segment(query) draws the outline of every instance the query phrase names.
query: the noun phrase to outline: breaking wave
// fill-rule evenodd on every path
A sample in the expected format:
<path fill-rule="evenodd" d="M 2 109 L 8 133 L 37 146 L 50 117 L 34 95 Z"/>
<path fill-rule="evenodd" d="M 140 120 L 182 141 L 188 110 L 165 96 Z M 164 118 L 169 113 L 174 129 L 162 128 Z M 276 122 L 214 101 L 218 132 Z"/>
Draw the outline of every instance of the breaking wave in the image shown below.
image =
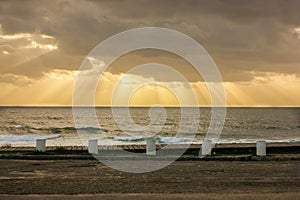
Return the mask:
<path fill-rule="evenodd" d="M 42 135 L 0 135 L 0 141 L 11 142 L 21 142 L 36 141 L 38 139 L 51 139 L 58 138 L 60 137 L 59 133 L 58 135 L 40 136 Z"/>

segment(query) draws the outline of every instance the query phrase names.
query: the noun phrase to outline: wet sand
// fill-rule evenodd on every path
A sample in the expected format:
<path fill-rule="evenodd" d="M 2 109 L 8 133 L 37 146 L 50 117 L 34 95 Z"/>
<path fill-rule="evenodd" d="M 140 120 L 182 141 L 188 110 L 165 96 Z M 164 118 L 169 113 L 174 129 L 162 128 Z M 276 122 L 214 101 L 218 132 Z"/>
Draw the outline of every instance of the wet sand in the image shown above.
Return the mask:
<path fill-rule="evenodd" d="M 300 195 L 300 161 L 184 161 L 176 161 L 169 166 L 158 171 L 142 174 L 134 174 L 122 172 L 112 169 L 94 160 L 8 160 L 2 159 L 0 162 L 0 199 L 94 199 L 89 195 L 93 194 L 95 199 L 130 199 L 225 199 L 297 199 Z M 22 195 L 20 196 L 6 196 L 8 195 Z M 74 196 L 62 196 L 64 195 L 76 195 Z"/>

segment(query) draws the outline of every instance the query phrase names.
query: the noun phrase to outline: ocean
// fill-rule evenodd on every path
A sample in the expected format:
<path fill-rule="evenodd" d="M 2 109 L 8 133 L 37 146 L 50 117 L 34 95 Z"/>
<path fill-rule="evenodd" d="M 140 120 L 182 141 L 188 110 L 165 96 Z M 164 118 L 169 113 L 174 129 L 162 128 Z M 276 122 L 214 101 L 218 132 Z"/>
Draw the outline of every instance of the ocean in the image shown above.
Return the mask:
<path fill-rule="evenodd" d="M 85 145 L 90 136 L 99 138 L 99 144 L 108 144 L 113 145 L 120 144 L 145 143 L 143 134 L 139 131 L 127 130 L 118 127 L 110 107 L 96 107 L 97 118 L 100 126 L 94 125 L 83 126 L 79 128 L 80 134 L 80 138 L 75 127 L 71 107 L 0 107 L 0 145 L 23 146 L 34 146 L 36 139 L 41 138 L 47 139 L 47 145 L 54 146 L 78 146 Z M 222 133 L 218 141 L 220 143 L 250 143 L 259 140 L 266 140 L 272 142 L 300 142 L 300 108 L 227 108 L 227 113 Z M 183 133 L 178 138 L 177 133 L 179 129 L 181 117 L 181 112 L 180 108 L 165 108 L 166 117 L 165 121 L 157 120 L 153 126 L 161 127 L 160 131 L 154 135 L 158 143 L 201 143 L 208 129 L 211 115 L 211 108 L 200 108 L 200 117 L 193 114 L 191 108 L 191 114 L 186 116 L 191 122 L 195 118 L 199 118 L 196 131 L 192 132 L 186 132 L 185 135 L 196 135 L 191 141 L 190 137 L 185 138 Z M 149 108 L 130 108 L 130 113 L 133 121 L 140 126 L 145 127 L 150 123 L 149 112 Z"/>

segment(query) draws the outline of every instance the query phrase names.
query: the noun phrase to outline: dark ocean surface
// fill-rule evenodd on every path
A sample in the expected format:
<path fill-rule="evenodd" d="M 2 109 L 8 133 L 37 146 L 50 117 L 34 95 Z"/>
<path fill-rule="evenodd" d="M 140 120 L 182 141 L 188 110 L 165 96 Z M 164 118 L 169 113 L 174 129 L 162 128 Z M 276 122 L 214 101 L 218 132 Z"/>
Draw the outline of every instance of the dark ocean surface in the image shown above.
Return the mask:
<path fill-rule="evenodd" d="M 53 138 L 46 143 L 52 145 L 82 145 L 91 137 L 99 139 L 99 144 L 114 144 L 143 143 L 145 134 L 140 130 L 135 130 L 131 128 L 121 128 L 116 124 L 116 120 L 121 123 L 125 116 L 119 115 L 112 115 L 111 108 L 96 108 L 97 117 L 100 127 L 96 124 L 82 125 L 79 129 L 79 136 L 74 124 L 73 116 L 71 107 L 0 107 L 0 145 L 5 145 L 10 144 L 16 146 L 32 146 L 37 138 Z M 265 140 L 279 142 L 300 142 L 300 108 L 227 108 L 227 113 L 222 133 L 219 138 L 219 142 L 224 143 L 245 143 L 263 139 Z M 200 143 L 207 132 L 211 115 L 211 108 L 200 108 L 200 117 L 195 115 L 192 108 L 190 108 L 190 114 L 183 120 L 188 121 L 199 118 L 195 131 L 184 130 L 184 134 L 177 135 L 182 118 L 180 108 L 165 108 L 166 120 L 158 120 L 152 125 L 154 131 L 156 127 L 161 127 L 157 133 L 151 135 L 157 138 L 158 143 L 183 143 L 187 142 Z M 133 121 L 141 127 L 145 127 L 150 123 L 149 112 L 149 108 L 130 108 L 130 113 Z M 191 139 L 190 135 L 195 135 L 195 139 Z"/>

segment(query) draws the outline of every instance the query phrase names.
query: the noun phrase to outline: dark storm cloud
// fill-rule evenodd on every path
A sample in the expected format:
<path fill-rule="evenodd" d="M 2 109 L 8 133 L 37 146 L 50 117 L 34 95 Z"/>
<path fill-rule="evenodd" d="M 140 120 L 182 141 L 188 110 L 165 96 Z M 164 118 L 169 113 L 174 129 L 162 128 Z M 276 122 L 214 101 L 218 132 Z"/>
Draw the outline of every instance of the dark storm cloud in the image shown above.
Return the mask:
<path fill-rule="evenodd" d="M 0 23 L 2 27 L 3 34 L 30 33 L 43 34 L 53 36 L 57 42 L 59 50 L 38 57 L 11 69 L 10 73 L 19 73 L 30 77 L 42 75 L 44 71 L 52 69 L 66 69 L 75 70 L 79 68 L 81 61 L 97 44 L 113 34 L 132 28 L 146 26 L 159 26 L 178 30 L 194 38 L 207 49 L 220 68 L 225 80 L 232 81 L 248 81 L 252 79 L 252 71 L 287 73 L 294 73 L 299 74 L 300 64 L 300 41 L 293 29 L 300 26 L 300 1 L 285 1 L 274 0 L 258 1 L 232 0 L 214 1 L 178 0 L 152 1 L 138 0 L 104 1 L 32 1 L 0 1 Z M 5 64 L 9 67 L 9 63 L 1 63 Z"/>

